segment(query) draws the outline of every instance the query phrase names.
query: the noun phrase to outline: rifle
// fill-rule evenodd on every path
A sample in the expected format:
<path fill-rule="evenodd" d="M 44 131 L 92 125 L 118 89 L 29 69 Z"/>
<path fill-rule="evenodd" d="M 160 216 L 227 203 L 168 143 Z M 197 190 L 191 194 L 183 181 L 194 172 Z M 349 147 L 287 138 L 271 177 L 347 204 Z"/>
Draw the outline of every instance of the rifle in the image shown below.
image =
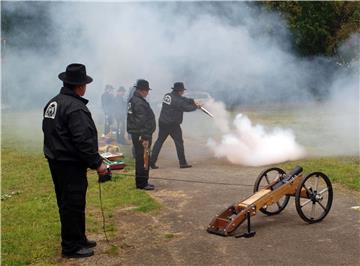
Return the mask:
<path fill-rule="evenodd" d="M 214 118 L 213 114 L 211 114 L 208 110 L 201 106 L 200 108 L 201 110 L 202 111 L 209 116 L 213 118 Z"/>
<path fill-rule="evenodd" d="M 149 143 L 150 142 L 147 141 L 143 142 L 144 150 L 144 158 L 143 156 L 144 162 L 144 166 L 145 170 L 148 170 L 149 168 L 149 160 L 150 154 Z"/>

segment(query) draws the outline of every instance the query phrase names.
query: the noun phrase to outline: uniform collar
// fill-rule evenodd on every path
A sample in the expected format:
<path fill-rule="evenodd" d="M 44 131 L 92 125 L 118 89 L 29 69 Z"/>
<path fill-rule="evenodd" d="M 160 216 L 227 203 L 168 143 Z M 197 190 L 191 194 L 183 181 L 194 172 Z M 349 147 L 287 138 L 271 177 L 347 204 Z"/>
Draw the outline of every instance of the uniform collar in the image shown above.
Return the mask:
<path fill-rule="evenodd" d="M 71 89 L 66 87 L 62 87 L 60 91 L 61 94 L 72 96 L 78 99 L 84 103 L 85 105 L 90 101 L 84 98 L 79 96 L 80 95 L 75 94 L 74 90 Z"/>

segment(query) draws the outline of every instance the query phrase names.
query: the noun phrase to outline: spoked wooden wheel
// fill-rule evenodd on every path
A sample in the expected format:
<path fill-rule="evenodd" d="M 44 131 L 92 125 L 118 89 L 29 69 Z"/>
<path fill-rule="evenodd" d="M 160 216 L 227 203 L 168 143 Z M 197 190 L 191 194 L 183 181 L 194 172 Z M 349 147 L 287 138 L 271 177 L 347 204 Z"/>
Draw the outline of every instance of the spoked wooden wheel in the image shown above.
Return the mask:
<path fill-rule="evenodd" d="M 329 212 L 331 208 L 333 197 L 333 192 L 331 183 L 328 177 L 324 174 L 320 172 L 315 172 L 306 176 L 300 183 L 298 187 L 295 195 L 295 199 L 296 209 L 300 217 L 305 221 L 309 223 L 314 223 L 319 222 L 326 217 Z"/>
<path fill-rule="evenodd" d="M 273 167 L 275 168 L 270 168 L 262 172 L 258 177 L 255 182 L 254 187 L 254 192 L 256 192 L 262 189 L 267 187 L 278 180 L 282 180 L 285 176 L 286 175 L 285 171 L 280 168 Z M 284 195 L 283 197 L 279 199 L 280 200 L 271 205 L 265 206 L 262 208 L 260 208 L 260 211 L 265 214 L 271 216 L 269 215 L 274 215 L 279 213 L 285 208 L 289 201 L 290 197 L 291 196 Z"/>

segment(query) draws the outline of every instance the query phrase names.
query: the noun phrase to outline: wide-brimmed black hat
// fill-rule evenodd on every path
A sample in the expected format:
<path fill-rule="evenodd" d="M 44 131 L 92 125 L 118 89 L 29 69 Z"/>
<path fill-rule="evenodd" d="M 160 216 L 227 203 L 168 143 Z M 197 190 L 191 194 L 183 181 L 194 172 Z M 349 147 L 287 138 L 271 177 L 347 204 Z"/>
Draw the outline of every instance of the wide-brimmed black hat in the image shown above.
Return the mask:
<path fill-rule="evenodd" d="M 175 91 L 182 91 L 187 89 L 185 88 L 183 82 L 175 82 L 172 89 Z"/>
<path fill-rule="evenodd" d="M 149 82 L 148 81 L 143 79 L 138 79 L 140 80 L 137 80 L 135 87 L 136 89 L 143 90 L 151 90 L 149 86 Z"/>
<path fill-rule="evenodd" d="M 69 65 L 68 65 L 65 72 L 63 72 L 58 75 L 59 79 L 65 82 L 66 83 L 76 85 L 81 85 L 90 83 L 94 80 L 89 76 L 87 76 L 86 71 L 86 66 L 82 64 L 74 63 Z"/>

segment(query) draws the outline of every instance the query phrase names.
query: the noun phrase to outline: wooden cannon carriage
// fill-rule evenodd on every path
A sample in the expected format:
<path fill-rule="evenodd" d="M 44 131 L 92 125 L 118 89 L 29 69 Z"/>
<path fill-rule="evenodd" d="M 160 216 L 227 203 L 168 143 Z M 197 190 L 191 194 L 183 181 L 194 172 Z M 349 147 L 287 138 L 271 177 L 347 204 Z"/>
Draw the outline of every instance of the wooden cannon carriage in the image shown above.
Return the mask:
<path fill-rule="evenodd" d="M 319 222 L 326 217 L 331 208 L 333 197 L 333 192 L 330 180 L 324 173 L 318 172 L 314 172 L 304 177 L 302 175 L 302 167 L 297 166 L 288 174 L 280 168 L 270 168 L 262 172 L 255 181 L 254 188 L 254 194 L 244 200 L 230 206 L 211 221 L 207 229 L 207 232 L 223 236 L 250 237 L 254 236 L 255 232 L 251 230 L 250 217 L 256 214 L 258 210 L 267 215 L 272 215 L 279 214 L 287 205 L 291 196 L 295 196 L 295 201 L 296 209 L 300 217 L 305 221 L 309 223 L 314 223 Z M 237 233 L 237 228 L 247 219 L 247 232 L 242 234 Z"/>

